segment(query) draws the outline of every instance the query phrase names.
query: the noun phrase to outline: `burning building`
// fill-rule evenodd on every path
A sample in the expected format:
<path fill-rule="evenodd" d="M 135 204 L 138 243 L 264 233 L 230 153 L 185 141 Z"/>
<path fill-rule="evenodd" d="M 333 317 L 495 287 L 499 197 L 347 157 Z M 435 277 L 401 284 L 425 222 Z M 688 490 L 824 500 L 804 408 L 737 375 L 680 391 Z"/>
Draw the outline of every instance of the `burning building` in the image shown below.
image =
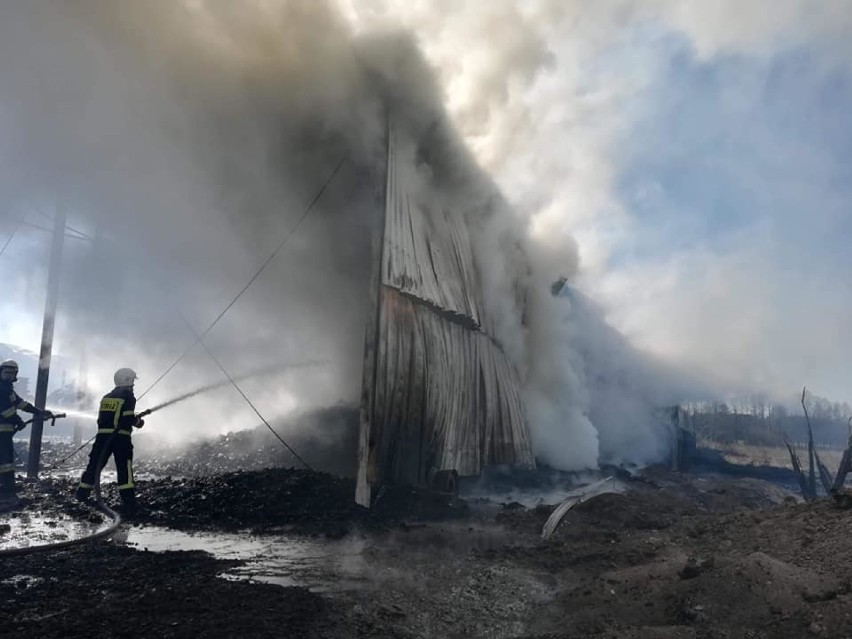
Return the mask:
<path fill-rule="evenodd" d="M 485 200 L 493 205 L 501 196 L 480 171 L 469 166 L 460 171 L 438 165 L 450 140 L 443 117 L 424 129 L 391 111 L 388 117 L 384 192 L 379 206 L 383 216 L 374 253 L 372 303 L 366 331 L 358 457 L 357 502 L 369 506 L 372 485 L 400 483 L 453 491 L 456 477 L 478 475 L 486 465 L 500 464 L 532 467 L 534 462 L 529 428 L 524 415 L 520 372 L 497 337 L 494 317 L 485 305 L 481 268 L 484 260 L 472 238 L 471 211 L 457 209 L 443 191 L 464 188 L 464 181 L 474 181 L 494 191 Z M 519 293 L 514 310 L 520 314 L 523 300 Z M 489 218 L 488 205 L 475 214 Z"/>

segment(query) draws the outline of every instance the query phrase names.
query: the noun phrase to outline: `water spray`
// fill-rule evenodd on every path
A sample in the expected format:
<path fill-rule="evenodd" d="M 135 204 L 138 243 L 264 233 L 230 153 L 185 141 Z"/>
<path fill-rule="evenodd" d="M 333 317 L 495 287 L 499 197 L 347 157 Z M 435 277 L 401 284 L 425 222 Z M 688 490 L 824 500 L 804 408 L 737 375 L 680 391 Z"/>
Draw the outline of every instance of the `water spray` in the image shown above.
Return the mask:
<path fill-rule="evenodd" d="M 163 402 L 155 406 L 138 413 L 137 417 L 141 419 L 153 413 L 201 394 L 225 386 L 231 385 L 233 381 L 229 379 L 217 383 L 206 385 Z M 326 364 L 328 360 L 322 360 L 296 364 L 272 366 L 253 371 L 233 379 L 236 380 L 244 380 L 264 373 L 273 372 L 294 368 L 304 368 Z M 93 436 L 68 455 L 52 466 L 47 470 L 55 470 L 86 447 L 94 440 L 95 436 Z M 77 416 L 89 419 L 97 419 L 90 414 L 79 411 L 68 411 L 68 416 Z"/>
<path fill-rule="evenodd" d="M 137 413 L 137 417 L 142 418 L 153 413 L 201 394 L 225 386 L 232 385 L 230 379 L 212 384 L 206 385 L 168 400 L 141 412 Z M 235 379 L 239 381 L 251 378 L 264 373 L 273 372 L 293 368 L 302 368 L 321 365 L 327 363 L 324 359 L 323 361 L 309 362 L 291 365 L 270 367 L 250 372 L 236 378 Z"/>
<path fill-rule="evenodd" d="M 92 420 L 96 420 L 96 416 L 93 415 L 89 412 L 74 410 L 64 409 L 62 413 L 57 413 L 52 411 L 56 417 L 62 417 L 82 419 Z"/>
<path fill-rule="evenodd" d="M 67 417 L 66 413 L 55 413 L 51 412 L 49 417 L 43 417 L 44 421 L 50 421 L 51 426 L 55 426 L 56 419 L 59 419 Z M 28 425 L 32 423 L 36 419 L 35 415 L 34 417 L 28 420 L 21 423 L 15 427 L 13 433 L 16 434 L 24 429 Z"/>

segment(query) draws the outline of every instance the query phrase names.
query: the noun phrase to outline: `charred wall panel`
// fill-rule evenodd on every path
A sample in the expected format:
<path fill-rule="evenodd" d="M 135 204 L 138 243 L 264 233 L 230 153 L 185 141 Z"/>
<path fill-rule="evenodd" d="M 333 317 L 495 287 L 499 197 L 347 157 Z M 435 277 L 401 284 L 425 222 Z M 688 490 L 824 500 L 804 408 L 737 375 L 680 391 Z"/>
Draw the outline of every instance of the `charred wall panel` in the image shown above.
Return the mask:
<path fill-rule="evenodd" d="M 486 464 L 533 465 L 528 431 L 522 411 L 518 377 L 505 355 L 489 336 L 444 319 L 427 306 L 391 288 L 383 286 L 378 369 L 374 391 L 373 442 L 370 455 L 376 462 L 368 480 L 424 484 L 430 470 L 456 469 L 460 475 L 477 475 Z"/>
<path fill-rule="evenodd" d="M 374 360 L 365 363 L 362 447 L 360 451 L 359 496 L 364 483 L 395 482 L 424 485 L 431 470 L 456 470 L 461 475 L 476 475 L 488 464 L 512 464 L 530 467 L 534 464 L 528 428 L 523 413 L 518 372 L 489 331 L 467 225 L 462 213 L 445 210 L 442 197 L 400 160 L 399 133 L 389 131 L 387 181 L 382 244 L 379 256 L 376 328 L 368 328 L 367 351 Z"/>

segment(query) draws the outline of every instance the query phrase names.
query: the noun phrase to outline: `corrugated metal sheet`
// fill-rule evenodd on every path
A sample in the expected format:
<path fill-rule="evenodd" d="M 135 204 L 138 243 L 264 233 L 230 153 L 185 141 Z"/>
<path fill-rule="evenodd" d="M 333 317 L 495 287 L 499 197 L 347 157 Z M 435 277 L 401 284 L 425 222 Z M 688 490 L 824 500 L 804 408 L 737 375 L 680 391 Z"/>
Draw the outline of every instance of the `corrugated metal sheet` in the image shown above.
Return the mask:
<path fill-rule="evenodd" d="M 490 325 L 485 314 L 466 222 L 459 212 L 430 209 L 431 202 L 442 199 L 430 196 L 398 163 L 398 139 L 392 131 L 389 138 L 384 230 L 381 250 L 376 315 L 367 331 L 359 478 L 359 503 L 364 503 L 364 482 L 399 482 L 424 485 L 431 470 L 456 470 L 461 475 L 476 475 L 488 464 L 534 465 L 529 432 L 523 413 L 518 374 L 496 341 L 482 328 Z"/>
<path fill-rule="evenodd" d="M 472 253 L 466 225 L 460 215 L 429 209 L 425 203 L 413 199 L 405 187 L 405 172 L 392 171 L 389 176 L 382 270 L 382 283 L 430 304 L 444 312 L 454 315 L 456 320 L 476 328 L 481 327 L 483 312 L 478 292 Z M 391 167 L 396 155 L 391 154 Z"/>

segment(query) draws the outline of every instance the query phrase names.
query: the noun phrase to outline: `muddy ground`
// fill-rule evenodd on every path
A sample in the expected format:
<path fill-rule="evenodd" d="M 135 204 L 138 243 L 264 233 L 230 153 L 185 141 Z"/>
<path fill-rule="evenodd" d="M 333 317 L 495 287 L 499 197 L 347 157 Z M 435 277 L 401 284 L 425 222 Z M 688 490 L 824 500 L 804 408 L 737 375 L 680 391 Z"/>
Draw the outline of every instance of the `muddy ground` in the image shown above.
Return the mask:
<path fill-rule="evenodd" d="M 127 545 L 127 535 L 66 550 L 0 558 L 0 626 L 3 637 L 187 637 L 191 636 L 312 637 L 852 637 L 852 545 L 849 534 L 852 512 L 825 501 L 804 505 L 778 485 L 757 479 L 710 474 L 679 475 L 652 469 L 635 478 L 622 477 L 624 492 L 600 496 L 571 510 L 551 541 L 542 542 L 539 531 L 554 505 L 525 506 L 499 497 L 441 504 L 395 497 L 377 512 L 367 512 L 351 503 L 352 481 L 306 471 L 279 469 L 197 477 L 163 478 L 140 482 L 140 498 L 149 506 L 143 517 L 126 528 L 133 535 L 155 527 L 214 532 L 230 539 L 260 534 L 271 546 L 286 538 L 306 538 L 322 556 L 290 570 L 288 586 L 222 578 L 237 562 L 186 551 L 153 552 Z M 92 513 L 68 499 L 73 481 L 57 479 L 26 487 L 24 510 L 80 518 Z"/>
<path fill-rule="evenodd" d="M 154 553 L 137 551 L 117 544 L 97 542 L 67 550 L 21 557 L 3 558 L 0 573 L 0 625 L 4 637 L 194 637 L 281 636 L 305 637 L 351 636 L 339 608 L 322 597 L 303 588 L 282 588 L 277 586 L 224 580 L 217 577 L 225 564 L 199 552 Z"/>

